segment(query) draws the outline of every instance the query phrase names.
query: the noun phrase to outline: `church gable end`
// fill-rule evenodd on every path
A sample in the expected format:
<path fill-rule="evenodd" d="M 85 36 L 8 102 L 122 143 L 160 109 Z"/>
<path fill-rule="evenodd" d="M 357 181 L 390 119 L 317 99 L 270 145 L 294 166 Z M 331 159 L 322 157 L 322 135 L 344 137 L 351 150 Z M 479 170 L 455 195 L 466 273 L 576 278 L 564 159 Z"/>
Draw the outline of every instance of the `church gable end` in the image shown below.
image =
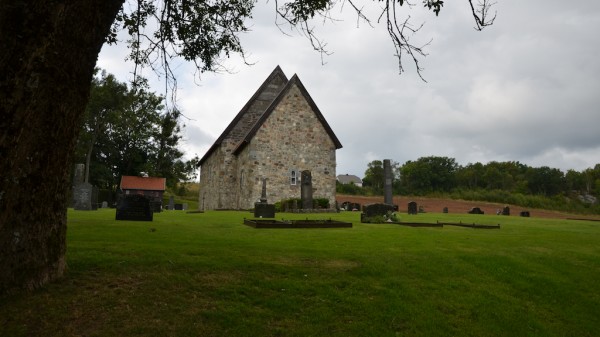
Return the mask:
<path fill-rule="evenodd" d="M 207 153 L 202 164 L 200 201 L 204 209 L 227 208 L 247 209 L 253 207 L 254 202 L 260 198 L 263 178 L 267 178 L 267 201 L 273 203 L 283 199 L 300 197 L 300 172 L 307 170 L 311 171 L 315 198 L 328 198 L 332 208 L 335 204 L 336 164 L 335 150 L 342 146 L 316 105 L 296 75 L 295 75 L 279 89 L 277 80 L 264 82 L 261 88 L 241 111 L 247 111 L 263 109 L 250 128 L 232 126 L 244 124 L 244 117 L 238 114 L 226 136 L 221 139 L 218 150 L 214 149 L 212 154 Z M 229 181 L 229 184 L 217 183 L 217 180 Z M 269 100 L 276 90 L 278 95 Z M 243 137 L 238 135 L 245 130 Z M 265 95 L 266 99 L 261 99 L 261 95 Z M 224 186 L 230 194 L 224 191 Z"/>

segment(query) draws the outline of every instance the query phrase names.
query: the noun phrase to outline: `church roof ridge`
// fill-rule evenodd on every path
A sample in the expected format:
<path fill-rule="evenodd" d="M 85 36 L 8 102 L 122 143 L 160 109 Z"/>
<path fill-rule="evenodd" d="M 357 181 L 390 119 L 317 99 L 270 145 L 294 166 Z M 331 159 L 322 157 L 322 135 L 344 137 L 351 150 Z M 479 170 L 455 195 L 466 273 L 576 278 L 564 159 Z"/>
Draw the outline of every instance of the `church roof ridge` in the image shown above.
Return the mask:
<path fill-rule="evenodd" d="M 279 65 L 278 64 L 271 73 L 263 82 L 253 95 L 246 103 L 217 139 L 205 154 L 200 160 L 196 166 L 201 166 L 220 145 L 249 109 L 254 102 L 267 87 L 272 80 L 277 76 L 282 76 L 285 82 L 289 82 L 287 77 Z"/>
<path fill-rule="evenodd" d="M 239 144 L 234 148 L 233 154 L 236 155 L 247 145 L 254 136 L 260 127 L 273 111 L 293 85 L 296 85 L 308 103 L 318 119 L 334 143 L 336 149 L 342 148 L 342 144 L 337 137 L 327 122 L 314 101 L 308 92 L 297 74 L 294 74 L 270 105 L 256 122 Z"/>

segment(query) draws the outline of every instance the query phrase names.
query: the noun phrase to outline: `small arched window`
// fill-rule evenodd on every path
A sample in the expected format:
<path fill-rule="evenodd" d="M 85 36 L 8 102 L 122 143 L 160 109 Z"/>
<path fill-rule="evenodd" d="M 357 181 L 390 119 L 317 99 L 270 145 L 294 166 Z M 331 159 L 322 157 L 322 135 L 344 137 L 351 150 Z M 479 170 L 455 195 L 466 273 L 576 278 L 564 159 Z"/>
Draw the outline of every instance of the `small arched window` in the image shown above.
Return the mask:
<path fill-rule="evenodd" d="M 291 170 L 290 173 L 290 184 L 292 185 L 296 185 L 297 183 L 297 174 L 295 170 Z"/>

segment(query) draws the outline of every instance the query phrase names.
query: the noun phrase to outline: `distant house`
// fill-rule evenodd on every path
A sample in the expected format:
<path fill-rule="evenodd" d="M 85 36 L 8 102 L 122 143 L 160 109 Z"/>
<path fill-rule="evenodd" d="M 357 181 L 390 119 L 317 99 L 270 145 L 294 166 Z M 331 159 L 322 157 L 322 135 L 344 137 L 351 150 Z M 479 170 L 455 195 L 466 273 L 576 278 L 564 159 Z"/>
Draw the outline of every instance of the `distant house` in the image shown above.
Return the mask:
<path fill-rule="evenodd" d="M 362 181 L 360 178 L 355 175 L 343 174 L 345 175 L 338 175 L 336 180 L 342 184 L 347 184 L 354 183 L 354 185 L 361 187 L 362 187 Z"/>
<path fill-rule="evenodd" d="M 261 198 L 262 180 L 267 178 L 267 201 L 272 203 L 291 198 L 300 198 L 301 172 L 311 171 L 311 180 L 315 198 L 328 198 L 331 207 L 335 206 L 336 179 L 336 150 L 342 147 L 340 142 L 300 80 L 297 75 L 287 78 L 278 65 L 198 163 L 201 168 L 201 186 L 199 202 L 202 210 L 223 209 L 250 209 Z"/>
<path fill-rule="evenodd" d="M 154 212 L 160 212 L 162 208 L 162 201 L 164 192 L 166 188 L 166 178 L 154 177 L 123 176 L 122 176 L 120 186 L 121 193 L 124 195 L 129 195 L 133 194 L 142 195 L 149 199 Z"/>

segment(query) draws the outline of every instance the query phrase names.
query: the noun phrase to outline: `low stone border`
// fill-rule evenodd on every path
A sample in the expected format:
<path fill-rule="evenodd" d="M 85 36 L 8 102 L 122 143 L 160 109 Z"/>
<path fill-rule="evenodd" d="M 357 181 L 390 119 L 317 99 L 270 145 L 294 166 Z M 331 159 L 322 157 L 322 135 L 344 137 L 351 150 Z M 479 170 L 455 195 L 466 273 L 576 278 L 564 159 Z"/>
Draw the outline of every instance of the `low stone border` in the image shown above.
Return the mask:
<path fill-rule="evenodd" d="M 278 229 L 279 228 L 352 228 L 352 223 L 337 221 L 329 219 L 330 220 L 282 220 L 282 221 L 266 219 L 244 219 L 244 224 L 257 229 L 274 228 Z"/>
<path fill-rule="evenodd" d="M 482 229 L 500 229 L 500 224 L 495 225 L 491 225 L 475 224 L 476 223 L 469 224 L 460 222 L 458 223 L 439 223 L 443 225 L 454 226 Z"/>

